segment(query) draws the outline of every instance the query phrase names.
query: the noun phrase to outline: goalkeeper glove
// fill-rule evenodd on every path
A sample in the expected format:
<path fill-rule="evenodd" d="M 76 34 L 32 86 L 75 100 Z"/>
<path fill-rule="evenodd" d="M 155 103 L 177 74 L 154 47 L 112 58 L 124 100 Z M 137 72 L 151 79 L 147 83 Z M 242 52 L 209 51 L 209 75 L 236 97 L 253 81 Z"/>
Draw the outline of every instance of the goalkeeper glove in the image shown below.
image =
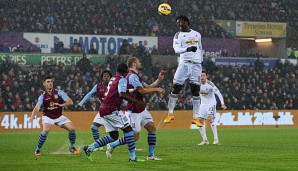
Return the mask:
<path fill-rule="evenodd" d="M 186 52 L 191 52 L 189 51 L 196 52 L 197 48 L 196 46 L 190 46 L 192 47 L 188 47 L 186 50 Z"/>

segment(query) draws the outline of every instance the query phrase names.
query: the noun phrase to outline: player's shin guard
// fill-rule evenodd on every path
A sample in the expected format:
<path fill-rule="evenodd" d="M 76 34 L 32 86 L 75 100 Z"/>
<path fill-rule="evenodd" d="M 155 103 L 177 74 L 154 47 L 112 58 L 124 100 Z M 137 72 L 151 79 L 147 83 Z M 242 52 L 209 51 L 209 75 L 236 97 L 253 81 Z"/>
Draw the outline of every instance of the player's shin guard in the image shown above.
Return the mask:
<path fill-rule="evenodd" d="M 36 151 L 40 151 L 41 148 L 46 140 L 48 134 L 47 134 L 43 132 L 42 132 L 39 137 L 38 144 L 36 150 Z"/>
<path fill-rule="evenodd" d="M 76 137 L 76 132 L 69 132 L 68 136 L 70 141 L 70 148 L 73 148 L 75 143 Z"/>
<path fill-rule="evenodd" d="M 130 159 L 135 159 L 136 155 L 135 154 L 135 144 L 134 135 L 134 131 L 132 131 L 124 133 L 124 136 L 126 144 L 127 144 L 130 156 Z"/>
<path fill-rule="evenodd" d="M 98 126 L 94 125 L 92 125 L 91 128 L 93 137 L 95 141 L 99 139 L 99 135 Z"/>
<path fill-rule="evenodd" d="M 210 121 L 210 123 L 214 137 L 215 140 L 218 140 L 217 127 L 214 122 L 215 121 Z"/>
<path fill-rule="evenodd" d="M 156 144 L 156 134 L 148 134 L 148 135 L 147 139 L 149 148 L 148 155 L 149 156 L 154 156 L 154 151 Z"/>
<path fill-rule="evenodd" d="M 173 94 L 171 93 L 169 97 L 168 107 L 169 109 L 169 114 L 172 115 L 173 115 L 173 112 L 176 105 L 176 103 L 178 99 L 178 94 Z"/>
<path fill-rule="evenodd" d="M 116 141 L 109 135 L 106 136 L 101 138 L 100 138 L 94 143 L 90 145 L 90 150 L 93 151 L 94 151 L 94 149 L 105 146 L 107 144 Z"/>
<path fill-rule="evenodd" d="M 198 96 L 193 96 L 193 102 L 192 100 L 193 104 L 193 119 L 195 119 L 199 117 L 199 113 L 200 103 L 200 97 Z"/>
<path fill-rule="evenodd" d="M 117 148 L 115 147 L 126 144 L 125 137 L 124 136 L 122 137 L 116 141 L 113 142 L 109 145 L 113 148 Z"/>

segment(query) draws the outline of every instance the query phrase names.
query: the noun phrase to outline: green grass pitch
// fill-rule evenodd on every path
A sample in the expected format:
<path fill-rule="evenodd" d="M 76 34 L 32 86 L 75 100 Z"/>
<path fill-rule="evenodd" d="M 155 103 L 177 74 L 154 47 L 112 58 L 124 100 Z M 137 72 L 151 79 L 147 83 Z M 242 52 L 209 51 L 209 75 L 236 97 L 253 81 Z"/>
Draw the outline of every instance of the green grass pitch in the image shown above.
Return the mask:
<path fill-rule="evenodd" d="M 128 153 L 126 145 L 119 147 L 114 151 L 112 159 L 106 159 L 105 151 L 98 151 L 93 153 L 93 162 L 89 162 L 86 158 L 82 149 L 83 146 L 93 143 L 91 131 L 77 131 L 77 139 L 76 146 L 82 153 L 78 155 L 71 155 L 68 151 L 68 135 L 67 131 L 51 131 L 43 147 L 41 156 L 35 156 L 34 151 L 38 140 L 39 132 L 27 133 L 29 132 L 0 133 L 0 171 L 17 170 L 52 170 L 75 170 L 86 171 L 95 170 L 100 171 L 109 170 L 107 171 L 148 170 L 174 171 L 181 170 L 225 170 L 227 171 L 234 170 L 238 171 L 243 170 L 253 171 L 258 170 L 266 170 L 270 171 L 275 170 L 298 170 L 298 128 L 219 128 L 218 131 L 221 145 L 212 145 L 213 137 L 211 130 L 207 128 L 207 133 L 210 144 L 203 146 L 197 145 L 201 140 L 198 130 L 180 129 L 158 130 L 157 145 L 155 152 L 157 156 L 163 159 L 162 161 L 147 161 L 140 163 L 132 163 L 128 162 Z M 141 151 L 137 151 L 137 156 L 146 160 L 147 152 L 146 131 L 143 129 L 140 139 L 137 143 L 137 148 L 144 149 Z M 106 135 L 104 131 L 100 131 L 101 135 Z"/>

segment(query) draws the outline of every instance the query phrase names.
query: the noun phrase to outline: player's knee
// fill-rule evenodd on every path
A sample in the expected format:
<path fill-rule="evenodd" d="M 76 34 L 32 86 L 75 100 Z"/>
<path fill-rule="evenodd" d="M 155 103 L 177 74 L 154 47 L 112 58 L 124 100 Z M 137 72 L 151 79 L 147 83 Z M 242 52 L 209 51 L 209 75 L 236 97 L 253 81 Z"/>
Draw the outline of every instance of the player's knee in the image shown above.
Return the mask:
<path fill-rule="evenodd" d="M 119 132 L 117 131 L 111 131 L 113 132 L 109 132 L 109 135 L 115 140 L 117 140 L 119 135 Z"/>
<path fill-rule="evenodd" d="M 199 96 L 200 94 L 199 95 L 200 90 L 200 86 L 195 84 L 190 84 L 190 89 L 193 96 Z"/>
<path fill-rule="evenodd" d="M 174 84 L 172 88 L 172 93 L 175 94 L 179 94 L 179 93 L 181 90 L 183 86 L 184 85 Z"/>
<path fill-rule="evenodd" d="M 156 133 L 156 129 L 154 123 L 152 122 L 148 122 L 144 127 L 147 131 L 149 134 L 153 134 Z"/>
<path fill-rule="evenodd" d="M 208 120 L 210 124 L 214 121 L 214 118 L 212 116 L 208 116 L 207 120 Z"/>
<path fill-rule="evenodd" d="M 76 130 L 74 126 L 71 127 L 67 129 L 69 130 L 67 131 L 71 132 L 75 132 Z"/>
<path fill-rule="evenodd" d="M 128 126 L 127 127 L 122 129 L 123 132 L 126 133 L 134 130 L 132 128 L 130 125 Z"/>
<path fill-rule="evenodd" d="M 49 134 L 50 130 L 51 129 L 43 129 L 42 133 L 43 132 L 47 134 Z"/>
<path fill-rule="evenodd" d="M 99 127 L 95 125 L 91 125 L 91 130 L 96 130 L 94 131 L 98 130 Z"/>

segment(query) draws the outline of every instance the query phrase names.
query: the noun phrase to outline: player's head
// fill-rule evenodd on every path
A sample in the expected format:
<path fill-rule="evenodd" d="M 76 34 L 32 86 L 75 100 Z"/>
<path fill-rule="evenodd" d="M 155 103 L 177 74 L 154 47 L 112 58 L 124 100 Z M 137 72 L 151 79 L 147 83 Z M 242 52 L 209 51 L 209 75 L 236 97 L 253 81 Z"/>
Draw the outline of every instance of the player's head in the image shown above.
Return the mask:
<path fill-rule="evenodd" d="M 108 70 L 104 70 L 101 74 L 101 78 L 102 82 L 107 83 L 108 83 L 112 76 L 112 73 Z"/>
<path fill-rule="evenodd" d="M 188 29 L 190 25 L 190 23 L 188 17 L 184 16 L 185 15 L 181 15 L 177 17 L 176 16 L 176 21 L 177 25 L 181 31 L 184 31 Z"/>
<path fill-rule="evenodd" d="M 52 89 L 53 87 L 53 82 L 54 80 L 52 76 L 48 76 L 44 78 L 43 83 L 44 87 L 47 89 Z"/>
<path fill-rule="evenodd" d="M 207 78 L 207 73 L 204 69 L 201 74 L 201 82 L 204 83 L 206 82 Z"/>
<path fill-rule="evenodd" d="M 142 66 L 140 60 L 138 58 L 134 57 L 130 57 L 127 62 L 128 69 L 129 68 L 139 71 L 142 70 Z"/>
<path fill-rule="evenodd" d="M 125 63 L 121 63 L 117 65 L 117 72 L 121 73 L 125 76 L 126 76 L 128 72 L 128 68 L 126 64 Z"/>

